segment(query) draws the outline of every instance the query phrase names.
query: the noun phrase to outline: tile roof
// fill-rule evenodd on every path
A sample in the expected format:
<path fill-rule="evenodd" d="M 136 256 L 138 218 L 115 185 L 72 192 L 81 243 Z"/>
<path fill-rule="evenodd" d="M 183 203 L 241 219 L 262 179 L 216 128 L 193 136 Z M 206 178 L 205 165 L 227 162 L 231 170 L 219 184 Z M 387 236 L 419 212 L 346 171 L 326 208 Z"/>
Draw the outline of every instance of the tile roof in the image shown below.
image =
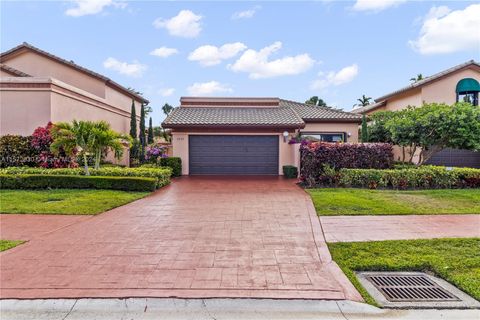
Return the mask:
<path fill-rule="evenodd" d="M 14 68 L 2 63 L 0 63 L 0 69 L 6 71 L 6 72 L 14 75 L 20 77 L 30 77 L 32 76 L 28 74 Z"/>
<path fill-rule="evenodd" d="M 22 49 L 28 49 L 47 57 L 61 63 L 69 66 L 80 71 L 98 79 L 102 80 L 119 90 L 135 98 L 140 101 L 148 103 L 148 100 L 117 83 L 109 78 L 105 76 L 83 67 L 71 61 L 62 58 L 43 50 L 36 47 L 24 41 L 23 43 L 11 49 L 4 52 L 0 53 L 0 61 L 3 61 L 7 56 L 12 54 Z"/>
<path fill-rule="evenodd" d="M 226 107 L 218 106 L 195 106 L 183 105 L 174 109 L 170 115 L 165 120 L 162 125 L 164 128 L 187 127 L 196 127 L 227 126 L 240 127 L 244 126 L 265 127 L 303 128 L 306 122 L 360 122 L 362 116 L 329 108 L 313 106 L 291 101 L 279 99 L 279 107 L 274 107 L 230 106 Z"/>
<path fill-rule="evenodd" d="M 361 116 L 351 113 L 329 107 L 321 107 L 303 103 L 280 99 L 280 107 L 288 107 L 294 110 L 303 120 L 307 122 L 311 122 L 334 121 L 348 121 L 357 122 L 361 120 Z"/>
<path fill-rule="evenodd" d="M 352 110 L 353 113 L 362 113 L 370 111 L 380 107 L 384 105 L 387 99 L 393 96 L 407 91 L 412 89 L 419 88 L 431 82 L 448 75 L 461 69 L 473 66 L 479 68 L 480 68 L 480 64 L 473 60 L 471 60 L 464 63 L 455 66 L 440 72 L 404 87 L 375 99 L 376 103 L 363 107 Z"/>
<path fill-rule="evenodd" d="M 366 106 L 362 106 L 354 109 L 350 112 L 357 114 L 361 114 L 368 111 L 373 110 L 386 105 L 387 100 L 384 100 L 382 101 L 370 104 Z"/>

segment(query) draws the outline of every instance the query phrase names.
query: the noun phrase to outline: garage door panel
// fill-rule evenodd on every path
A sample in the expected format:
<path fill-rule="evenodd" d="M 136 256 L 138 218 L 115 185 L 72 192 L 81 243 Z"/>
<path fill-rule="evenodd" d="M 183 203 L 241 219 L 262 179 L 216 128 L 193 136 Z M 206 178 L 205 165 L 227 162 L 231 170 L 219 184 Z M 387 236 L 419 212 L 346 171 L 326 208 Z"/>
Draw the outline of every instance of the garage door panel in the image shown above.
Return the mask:
<path fill-rule="evenodd" d="M 189 137 L 189 160 L 190 174 L 232 174 L 236 175 L 249 174 L 269 174 L 274 175 L 278 174 L 278 154 L 279 140 L 278 136 L 223 136 L 193 135 Z"/>

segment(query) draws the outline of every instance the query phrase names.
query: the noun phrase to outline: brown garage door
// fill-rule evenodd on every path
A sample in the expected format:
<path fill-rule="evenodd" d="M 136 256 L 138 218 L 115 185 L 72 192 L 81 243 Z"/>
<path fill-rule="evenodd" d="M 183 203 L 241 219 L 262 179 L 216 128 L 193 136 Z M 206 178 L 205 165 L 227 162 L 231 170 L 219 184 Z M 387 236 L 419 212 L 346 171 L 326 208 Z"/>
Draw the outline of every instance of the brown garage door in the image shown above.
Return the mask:
<path fill-rule="evenodd" d="M 457 167 L 467 167 L 480 168 L 480 152 L 447 148 L 435 154 L 432 158 L 427 161 L 428 164 L 437 165 Z"/>
<path fill-rule="evenodd" d="M 189 170 L 190 174 L 217 175 L 278 175 L 279 141 L 279 136 L 271 136 L 213 135 L 191 135 L 189 138 Z"/>

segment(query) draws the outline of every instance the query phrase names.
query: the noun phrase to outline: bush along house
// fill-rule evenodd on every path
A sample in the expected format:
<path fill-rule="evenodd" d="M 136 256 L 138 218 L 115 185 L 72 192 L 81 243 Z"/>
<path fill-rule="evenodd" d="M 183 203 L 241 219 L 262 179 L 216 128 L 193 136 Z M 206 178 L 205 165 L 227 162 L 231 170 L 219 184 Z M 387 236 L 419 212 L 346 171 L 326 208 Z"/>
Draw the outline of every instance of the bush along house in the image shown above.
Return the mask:
<path fill-rule="evenodd" d="M 180 106 L 174 109 L 161 125 L 165 128 L 171 129 L 172 134 L 173 156 L 182 158 L 182 175 L 189 175 L 283 175 L 283 166 L 290 165 L 299 166 L 299 139 L 334 142 L 358 142 L 358 127 L 361 120 L 360 115 L 329 108 L 269 97 L 255 98 L 181 97 Z"/>

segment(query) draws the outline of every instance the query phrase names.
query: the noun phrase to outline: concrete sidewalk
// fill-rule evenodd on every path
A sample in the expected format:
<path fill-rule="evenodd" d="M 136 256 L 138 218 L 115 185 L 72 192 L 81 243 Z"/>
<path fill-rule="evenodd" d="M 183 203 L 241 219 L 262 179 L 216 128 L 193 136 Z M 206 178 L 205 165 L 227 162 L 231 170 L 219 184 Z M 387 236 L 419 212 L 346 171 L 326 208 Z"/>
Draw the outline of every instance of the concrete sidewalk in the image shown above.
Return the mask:
<path fill-rule="evenodd" d="M 413 215 L 357 216 L 321 216 L 320 219 L 324 234 L 327 242 L 344 242 L 367 241 L 399 240 L 416 239 L 451 238 L 480 237 L 480 214 L 466 214 L 462 215 Z"/>
<path fill-rule="evenodd" d="M 208 319 L 246 319 L 250 320 L 261 319 L 294 319 L 298 320 L 309 319 L 350 320 L 359 319 L 411 319 L 420 320 L 449 319 L 476 320 L 480 319 L 480 310 L 382 310 L 366 304 L 344 300 L 337 301 L 311 300 L 236 299 L 170 299 L 148 298 L 136 298 L 132 299 L 81 299 L 23 300 L 0 300 L 0 315 L 2 320 L 17 319 L 27 320 L 32 319 L 64 320 L 85 319 L 163 319 L 193 319 L 197 320 Z"/>

